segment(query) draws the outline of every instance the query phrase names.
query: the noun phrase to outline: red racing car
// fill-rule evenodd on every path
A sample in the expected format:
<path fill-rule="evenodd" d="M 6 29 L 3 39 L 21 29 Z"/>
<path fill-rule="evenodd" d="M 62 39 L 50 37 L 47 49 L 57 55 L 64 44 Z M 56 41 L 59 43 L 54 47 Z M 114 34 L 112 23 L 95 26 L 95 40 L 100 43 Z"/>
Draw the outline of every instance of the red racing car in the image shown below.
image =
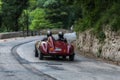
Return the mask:
<path fill-rule="evenodd" d="M 49 39 L 46 41 L 38 41 L 35 45 L 35 57 L 39 57 L 40 60 L 43 60 L 44 56 L 54 56 L 56 57 L 63 56 L 61 57 L 65 59 L 68 55 L 69 56 L 69 60 L 72 61 L 74 60 L 75 52 L 74 54 L 74 49 L 73 45 L 67 43 L 63 41 L 56 40 L 51 36 L 47 38 Z"/>

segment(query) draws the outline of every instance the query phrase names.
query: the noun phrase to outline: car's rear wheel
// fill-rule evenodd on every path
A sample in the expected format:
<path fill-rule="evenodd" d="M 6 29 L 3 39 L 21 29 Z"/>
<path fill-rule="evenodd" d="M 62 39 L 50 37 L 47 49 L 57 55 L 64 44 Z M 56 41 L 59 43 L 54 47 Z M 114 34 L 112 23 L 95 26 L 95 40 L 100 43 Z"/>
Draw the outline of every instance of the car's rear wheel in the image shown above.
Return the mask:
<path fill-rule="evenodd" d="M 74 54 L 73 54 L 69 56 L 69 61 L 74 61 Z"/>
<path fill-rule="evenodd" d="M 42 53 L 39 54 L 39 59 L 42 60 L 43 60 L 44 57 Z"/>
<path fill-rule="evenodd" d="M 35 47 L 35 57 L 38 57 L 38 52 L 36 46 Z"/>

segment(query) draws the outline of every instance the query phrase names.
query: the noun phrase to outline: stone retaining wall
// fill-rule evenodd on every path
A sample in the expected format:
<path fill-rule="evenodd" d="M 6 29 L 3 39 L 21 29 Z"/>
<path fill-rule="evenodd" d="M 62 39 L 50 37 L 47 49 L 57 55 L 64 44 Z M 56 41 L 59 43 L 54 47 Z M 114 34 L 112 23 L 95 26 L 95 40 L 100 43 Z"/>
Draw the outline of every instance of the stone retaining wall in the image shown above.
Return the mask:
<path fill-rule="evenodd" d="M 93 54 L 99 57 L 101 57 L 115 61 L 120 61 L 120 32 L 114 33 L 116 32 L 111 32 L 110 30 L 106 30 L 104 31 L 106 36 L 106 38 L 104 42 L 105 43 L 100 43 L 98 39 L 93 35 L 95 34 L 92 34 L 92 32 L 90 30 L 82 33 L 80 33 L 78 35 L 78 39 L 76 41 L 76 45 L 80 51 L 81 50 L 83 52 L 90 52 L 88 53 Z"/>
<path fill-rule="evenodd" d="M 5 33 L 0 33 L 0 39 L 3 39 L 16 37 L 21 37 L 22 36 L 22 32 L 9 32 Z"/>
<path fill-rule="evenodd" d="M 44 30 L 36 31 L 29 31 L 27 35 L 27 31 L 13 32 L 0 33 L 0 39 L 4 39 L 16 37 L 24 37 L 29 36 L 42 35 L 46 35 L 46 32 L 49 30 L 45 29 Z M 59 31 L 61 31 L 65 33 L 67 32 L 71 32 L 69 30 L 61 29 L 51 29 L 50 32 L 51 30 L 53 34 L 58 34 Z"/>

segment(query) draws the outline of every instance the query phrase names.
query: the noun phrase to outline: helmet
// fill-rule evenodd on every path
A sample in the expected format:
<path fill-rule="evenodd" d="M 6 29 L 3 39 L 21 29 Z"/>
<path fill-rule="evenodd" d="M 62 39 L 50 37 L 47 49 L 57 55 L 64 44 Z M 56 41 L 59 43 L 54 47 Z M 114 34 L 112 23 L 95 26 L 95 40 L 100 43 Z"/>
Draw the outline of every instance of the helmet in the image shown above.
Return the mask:
<path fill-rule="evenodd" d="M 58 34 L 59 38 L 63 38 L 64 34 L 63 32 L 59 32 Z"/>
<path fill-rule="evenodd" d="M 51 31 L 47 31 L 47 37 L 52 36 L 52 32 Z"/>

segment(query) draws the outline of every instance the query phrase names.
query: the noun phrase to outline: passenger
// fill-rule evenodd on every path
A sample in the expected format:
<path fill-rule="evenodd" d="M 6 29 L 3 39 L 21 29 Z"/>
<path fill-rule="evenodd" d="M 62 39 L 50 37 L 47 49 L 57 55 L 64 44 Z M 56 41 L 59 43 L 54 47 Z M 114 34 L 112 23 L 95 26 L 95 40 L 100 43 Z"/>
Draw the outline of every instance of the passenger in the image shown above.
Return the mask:
<path fill-rule="evenodd" d="M 65 39 L 64 37 L 64 33 L 63 32 L 59 32 L 58 35 L 58 39 L 59 41 L 63 41 L 67 43 L 66 37 Z"/>

